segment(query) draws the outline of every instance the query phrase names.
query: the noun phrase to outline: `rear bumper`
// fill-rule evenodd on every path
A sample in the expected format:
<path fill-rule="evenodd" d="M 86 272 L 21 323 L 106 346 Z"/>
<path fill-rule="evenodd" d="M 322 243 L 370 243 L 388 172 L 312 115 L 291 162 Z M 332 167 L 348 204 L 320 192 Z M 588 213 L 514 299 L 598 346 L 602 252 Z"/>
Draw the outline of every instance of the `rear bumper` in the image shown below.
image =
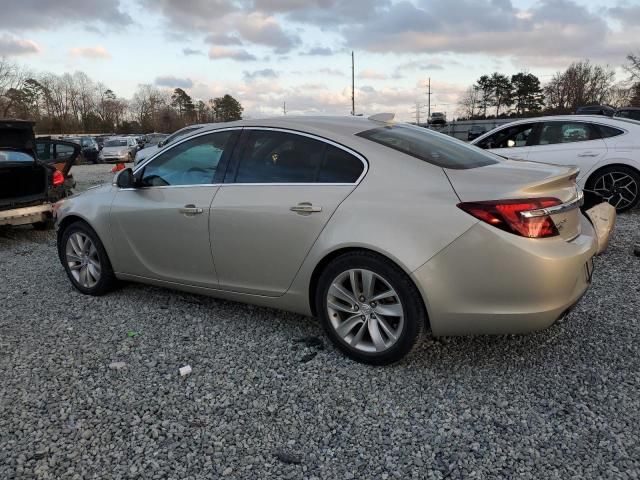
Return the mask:
<path fill-rule="evenodd" d="M 578 302 L 589 286 L 593 269 L 592 258 L 597 254 L 598 244 L 594 230 L 586 218 L 581 216 L 582 234 L 569 242 L 560 238 L 546 239 L 527 239 L 504 232 L 482 223 L 478 223 L 423 266 L 411 274 L 425 299 L 433 335 L 504 334 L 523 333 L 543 329 L 551 325 Z"/>
<path fill-rule="evenodd" d="M 13 209 L 11 210 L 0 211 L 0 225 L 21 225 L 32 224 L 38 222 L 46 221 L 48 219 L 52 218 L 52 204 L 48 203 L 40 205 Z"/>

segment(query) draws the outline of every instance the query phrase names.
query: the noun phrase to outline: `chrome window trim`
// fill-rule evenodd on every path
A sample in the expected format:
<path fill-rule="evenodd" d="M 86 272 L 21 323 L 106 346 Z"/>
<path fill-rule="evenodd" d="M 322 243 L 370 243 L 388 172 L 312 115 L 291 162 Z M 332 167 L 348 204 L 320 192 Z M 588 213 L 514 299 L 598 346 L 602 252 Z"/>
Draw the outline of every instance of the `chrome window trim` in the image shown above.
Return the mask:
<path fill-rule="evenodd" d="M 333 141 L 317 135 L 290 129 L 274 127 L 263 127 L 255 126 L 243 127 L 235 126 L 226 128 L 214 129 L 190 135 L 178 141 L 167 148 L 158 151 L 138 164 L 133 171 L 134 175 L 142 168 L 159 156 L 161 153 L 165 153 L 184 142 L 205 135 L 224 131 L 243 130 L 255 130 L 274 131 L 287 133 L 304 136 L 325 143 L 329 144 L 346 152 L 358 158 L 363 163 L 363 170 L 360 176 L 352 183 L 305 182 L 263 183 L 253 183 L 239 182 L 216 184 L 208 184 L 161 186 L 141 187 L 137 189 L 119 189 L 124 190 L 158 189 L 210 186 L 230 186 L 234 185 L 243 186 L 329 186 L 357 186 L 368 172 L 369 168 L 368 162 L 364 156 L 350 148 Z"/>

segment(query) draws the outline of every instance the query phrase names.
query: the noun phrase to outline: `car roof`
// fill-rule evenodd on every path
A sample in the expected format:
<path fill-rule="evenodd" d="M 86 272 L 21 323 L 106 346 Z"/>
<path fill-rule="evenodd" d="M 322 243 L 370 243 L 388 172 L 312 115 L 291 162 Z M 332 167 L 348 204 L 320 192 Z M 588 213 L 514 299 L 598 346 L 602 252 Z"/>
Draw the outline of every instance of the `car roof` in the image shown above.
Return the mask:
<path fill-rule="evenodd" d="M 346 116 L 285 116 L 261 119 L 253 119 L 222 123 L 204 124 L 198 133 L 209 130 L 215 130 L 223 128 L 242 127 L 280 128 L 307 133 L 336 140 L 352 141 L 355 134 L 368 130 L 381 127 L 387 124 L 364 117 Z"/>

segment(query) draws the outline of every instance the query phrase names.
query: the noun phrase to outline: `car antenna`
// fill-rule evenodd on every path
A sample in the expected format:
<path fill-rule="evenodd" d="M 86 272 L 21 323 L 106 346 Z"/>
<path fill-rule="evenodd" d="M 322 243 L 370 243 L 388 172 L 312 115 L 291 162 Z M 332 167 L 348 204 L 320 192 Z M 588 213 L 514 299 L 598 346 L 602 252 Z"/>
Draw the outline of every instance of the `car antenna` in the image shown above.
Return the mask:
<path fill-rule="evenodd" d="M 367 118 L 372 121 L 386 123 L 391 123 L 395 117 L 395 113 L 380 113 L 372 115 Z"/>

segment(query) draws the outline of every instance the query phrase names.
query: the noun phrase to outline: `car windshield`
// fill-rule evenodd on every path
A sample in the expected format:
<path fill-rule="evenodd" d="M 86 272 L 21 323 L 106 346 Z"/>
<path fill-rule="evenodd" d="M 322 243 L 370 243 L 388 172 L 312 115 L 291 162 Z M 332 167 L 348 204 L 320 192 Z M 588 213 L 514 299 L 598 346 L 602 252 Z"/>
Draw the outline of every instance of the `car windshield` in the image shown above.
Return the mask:
<path fill-rule="evenodd" d="M 108 140 L 104 142 L 104 147 L 122 147 L 127 146 L 127 140 L 121 139 L 111 139 L 113 140 Z"/>
<path fill-rule="evenodd" d="M 468 145 L 454 138 L 422 128 L 404 124 L 396 124 L 364 131 L 357 134 L 359 136 L 440 167 L 452 169 L 467 169 L 491 165 L 499 162 L 498 157 L 473 146 Z"/>
<path fill-rule="evenodd" d="M 81 145 L 84 146 L 92 146 L 93 144 L 93 140 L 89 138 L 82 138 L 81 141 Z"/>
<path fill-rule="evenodd" d="M 33 162 L 34 158 L 26 153 L 18 151 L 6 150 L 0 150 L 0 163 L 16 162 L 20 163 L 25 162 Z"/>

